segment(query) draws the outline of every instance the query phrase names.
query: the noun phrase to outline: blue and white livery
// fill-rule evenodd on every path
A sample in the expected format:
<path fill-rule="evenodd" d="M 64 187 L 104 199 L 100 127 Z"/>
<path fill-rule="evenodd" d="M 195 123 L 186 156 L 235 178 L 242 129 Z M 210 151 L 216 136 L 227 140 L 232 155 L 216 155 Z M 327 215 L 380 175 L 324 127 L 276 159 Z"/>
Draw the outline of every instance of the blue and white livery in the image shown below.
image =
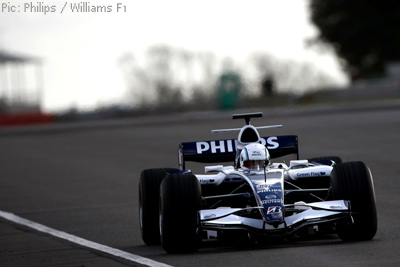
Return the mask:
<path fill-rule="evenodd" d="M 207 141 L 183 142 L 179 147 L 179 169 L 168 169 L 146 170 L 142 172 L 140 184 L 140 217 L 142 236 L 146 244 L 161 242 L 165 250 L 170 253 L 177 253 L 197 250 L 204 239 L 226 240 L 227 236 L 254 239 L 265 239 L 315 233 L 328 229 L 336 232 L 343 241 L 369 240 L 373 238 L 377 229 L 377 220 L 374 189 L 371 172 L 363 162 L 354 162 L 342 163 L 338 156 L 326 156 L 303 160 L 299 159 L 298 139 L 297 135 L 272 136 L 260 137 L 258 130 L 278 128 L 282 125 L 256 127 L 250 124 L 250 118 L 262 117 L 262 113 L 235 114 L 232 119 L 245 119 L 246 125 L 241 128 L 212 130 L 213 133 L 239 131 L 238 138 Z M 204 174 L 194 174 L 185 168 L 188 161 L 207 163 L 231 162 L 228 166 L 220 165 L 206 166 Z M 291 154 L 296 155 L 294 160 L 281 161 L 276 159 Z M 158 221 L 149 222 L 150 209 L 154 209 L 154 217 L 158 217 Z M 157 198 L 151 208 L 149 204 L 151 190 Z"/>

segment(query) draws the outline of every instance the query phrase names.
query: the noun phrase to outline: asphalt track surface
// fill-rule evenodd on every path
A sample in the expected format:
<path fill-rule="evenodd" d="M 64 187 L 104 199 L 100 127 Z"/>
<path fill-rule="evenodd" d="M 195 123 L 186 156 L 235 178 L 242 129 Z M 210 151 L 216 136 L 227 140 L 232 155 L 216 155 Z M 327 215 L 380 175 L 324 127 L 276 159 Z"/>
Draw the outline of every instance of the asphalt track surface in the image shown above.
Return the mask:
<path fill-rule="evenodd" d="M 229 138 L 235 138 L 235 133 L 212 135 L 210 129 L 242 127 L 242 121 L 233 121 L 229 112 L 211 112 L 140 118 L 111 121 L 2 129 L 0 133 L 0 211 L 8 212 L 40 224 L 101 244 L 173 266 L 400 266 L 399 248 L 400 244 L 399 216 L 400 204 L 400 103 L 396 101 L 361 104 L 348 104 L 339 106 L 245 110 L 243 112 L 263 111 L 265 117 L 251 121 L 256 125 L 284 124 L 282 129 L 261 130 L 261 135 L 298 134 L 301 158 L 334 155 L 340 156 L 345 161 L 363 160 L 371 169 L 374 179 L 378 213 L 378 231 L 373 241 L 346 243 L 341 241 L 334 235 L 323 236 L 318 239 L 298 240 L 285 243 L 250 246 L 230 245 L 217 246 L 214 242 L 208 242 L 196 253 L 177 255 L 167 255 L 160 246 L 147 246 L 142 242 L 138 222 L 138 181 L 141 170 L 148 168 L 177 166 L 177 147 L 180 142 Z M 0 266 L 137 266 L 138 264 L 79 246 L 13 223 L 0 218 Z M 197 165 L 188 165 L 196 172 L 203 170 Z"/>

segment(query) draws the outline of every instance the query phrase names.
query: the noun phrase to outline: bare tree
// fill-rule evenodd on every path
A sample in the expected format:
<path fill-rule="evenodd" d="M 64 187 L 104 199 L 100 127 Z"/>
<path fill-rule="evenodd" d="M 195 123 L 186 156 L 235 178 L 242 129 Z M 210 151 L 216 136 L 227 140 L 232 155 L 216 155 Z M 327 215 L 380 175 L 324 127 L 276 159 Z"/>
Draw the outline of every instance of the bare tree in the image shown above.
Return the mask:
<path fill-rule="evenodd" d="M 267 78 L 273 81 L 274 94 L 287 93 L 302 94 L 310 90 L 314 90 L 325 87 L 330 87 L 335 84 L 334 79 L 310 63 L 298 62 L 287 60 L 281 60 L 265 52 L 255 52 L 250 54 L 248 62 L 237 64 L 234 59 L 221 59 L 210 52 L 196 52 L 164 45 L 156 45 L 149 48 L 145 54 L 143 62 L 139 62 L 132 53 L 121 56 L 120 65 L 128 85 L 129 96 L 137 106 L 157 106 L 170 109 L 175 109 L 183 105 L 197 106 L 214 105 L 217 97 L 217 90 L 219 78 L 228 71 L 232 71 L 240 75 L 242 85 L 241 96 L 258 97 L 263 93 L 260 89 Z"/>
<path fill-rule="evenodd" d="M 335 86 L 335 80 L 313 64 L 305 62 L 297 62 L 293 60 L 280 60 L 267 53 L 261 52 L 256 52 L 251 54 L 250 59 L 255 70 L 256 74 L 255 76 L 259 83 L 260 83 L 268 77 L 272 78 L 275 85 L 275 89 L 279 92 L 288 92 L 297 94 L 301 94 L 308 90 L 312 90 Z"/>
<path fill-rule="evenodd" d="M 123 55 L 120 60 L 120 65 L 128 85 L 129 96 L 133 101 L 139 105 L 168 106 L 180 105 L 185 102 L 196 100 L 199 101 L 199 96 L 204 103 L 206 96 L 210 96 L 212 88 L 216 78 L 215 67 L 215 57 L 212 53 L 206 52 L 197 54 L 187 50 L 175 48 L 165 45 L 157 45 L 149 48 L 146 53 L 144 63 L 140 64 L 136 61 L 134 55 L 130 54 Z"/>

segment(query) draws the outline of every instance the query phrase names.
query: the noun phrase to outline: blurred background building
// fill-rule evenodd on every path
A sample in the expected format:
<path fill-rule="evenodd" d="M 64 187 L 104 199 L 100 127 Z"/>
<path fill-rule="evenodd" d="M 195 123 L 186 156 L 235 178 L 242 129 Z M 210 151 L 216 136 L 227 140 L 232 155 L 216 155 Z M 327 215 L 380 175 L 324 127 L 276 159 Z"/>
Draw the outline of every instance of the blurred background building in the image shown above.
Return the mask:
<path fill-rule="evenodd" d="M 36 113 L 41 113 L 41 107 L 43 84 L 42 61 L 37 58 L 19 55 L 2 50 L 0 50 L 0 114 Z"/>

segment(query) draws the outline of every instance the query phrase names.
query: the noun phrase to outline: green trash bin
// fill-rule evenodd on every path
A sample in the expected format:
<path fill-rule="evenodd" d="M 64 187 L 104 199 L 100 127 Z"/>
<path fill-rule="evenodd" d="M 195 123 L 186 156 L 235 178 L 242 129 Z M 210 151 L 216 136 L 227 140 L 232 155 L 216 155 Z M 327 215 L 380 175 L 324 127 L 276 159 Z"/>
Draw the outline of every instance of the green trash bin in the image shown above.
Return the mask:
<path fill-rule="evenodd" d="M 242 85 L 240 76 L 233 72 L 228 72 L 221 75 L 218 82 L 217 93 L 217 100 L 218 108 L 222 110 L 229 110 L 234 109 L 237 107 L 241 89 Z"/>

